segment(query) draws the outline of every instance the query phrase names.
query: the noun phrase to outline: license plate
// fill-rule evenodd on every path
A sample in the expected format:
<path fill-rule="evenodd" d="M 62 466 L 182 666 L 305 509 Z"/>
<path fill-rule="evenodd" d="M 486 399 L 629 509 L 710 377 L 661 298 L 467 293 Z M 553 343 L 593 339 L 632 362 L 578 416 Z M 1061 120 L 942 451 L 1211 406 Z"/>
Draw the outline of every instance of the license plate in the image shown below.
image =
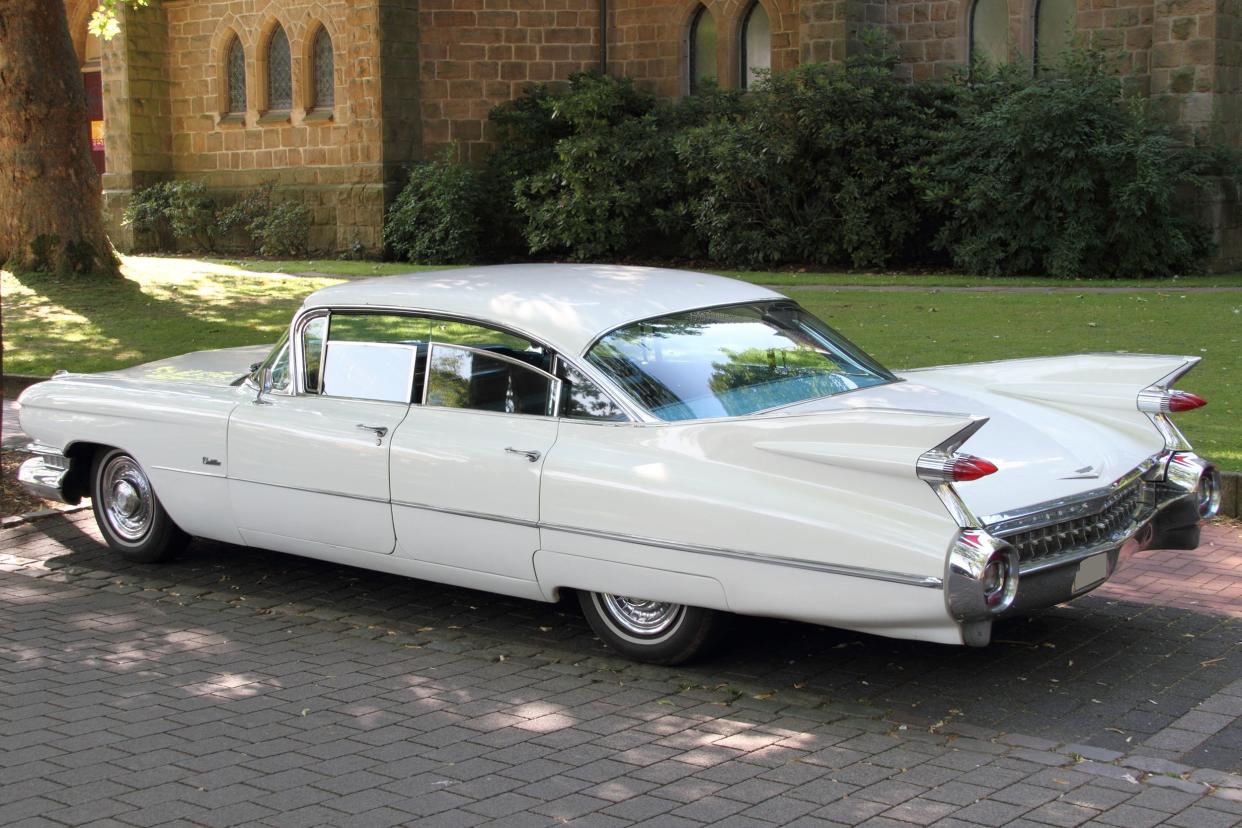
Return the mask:
<path fill-rule="evenodd" d="M 1075 593 L 1094 585 L 1106 579 L 1108 575 L 1108 553 L 1100 553 L 1084 560 L 1079 565 L 1075 577 L 1072 588 Z"/>

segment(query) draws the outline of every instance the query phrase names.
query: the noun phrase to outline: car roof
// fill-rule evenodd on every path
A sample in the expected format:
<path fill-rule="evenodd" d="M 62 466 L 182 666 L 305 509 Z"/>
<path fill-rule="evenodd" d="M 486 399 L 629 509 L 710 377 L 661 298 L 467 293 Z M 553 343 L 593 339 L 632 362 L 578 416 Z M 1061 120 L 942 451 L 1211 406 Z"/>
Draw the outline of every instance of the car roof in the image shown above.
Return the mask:
<path fill-rule="evenodd" d="M 366 306 L 383 306 L 465 317 L 530 334 L 561 352 L 574 355 L 584 352 L 599 336 L 629 322 L 698 308 L 781 298 L 779 293 L 744 282 L 699 272 L 621 265 L 567 264 L 520 264 L 430 271 L 346 282 L 314 292 L 304 301 L 304 308 Z"/>

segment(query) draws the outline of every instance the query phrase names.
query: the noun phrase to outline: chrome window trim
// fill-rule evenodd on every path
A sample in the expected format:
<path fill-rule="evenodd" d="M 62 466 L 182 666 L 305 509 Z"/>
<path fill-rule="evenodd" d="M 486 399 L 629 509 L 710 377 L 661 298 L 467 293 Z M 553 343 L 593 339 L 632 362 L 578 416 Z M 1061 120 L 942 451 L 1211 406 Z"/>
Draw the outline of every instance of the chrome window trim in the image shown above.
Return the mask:
<path fill-rule="evenodd" d="M 503 354 L 469 346 L 438 342 L 431 342 L 428 347 L 427 364 L 424 372 L 423 391 L 420 403 L 423 407 L 451 410 L 483 411 L 488 413 L 501 414 L 509 416 L 541 416 L 556 419 L 559 414 L 561 380 L 550 373 L 523 361 Z M 482 409 L 432 405 L 427 402 L 431 375 L 430 368 L 435 351 L 440 348 L 464 351 L 480 356 L 508 363 L 535 372 L 551 382 L 550 392 L 552 404 L 552 414 L 542 415 L 523 414 L 516 412 L 499 412 Z"/>
<path fill-rule="evenodd" d="M 731 421 L 769 414 L 817 400 L 842 396 L 871 388 L 897 384 L 906 381 L 876 360 L 876 365 L 894 378 L 883 382 L 832 394 L 779 405 L 742 415 L 701 418 L 690 418 L 679 420 L 665 420 L 655 415 L 601 371 L 594 372 L 608 380 L 608 389 L 620 394 L 620 398 L 642 413 L 642 422 L 659 425 L 669 425 L 723 421 Z M 600 334 L 590 341 L 578 356 L 582 362 L 595 368 L 587 359 L 588 353 L 606 337 L 625 327 L 643 322 L 681 314 L 748 306 L 764 303 L 787 302 L 808 313 L 801 305 L 789 297 L 778 294 L 769 298 L 737 301 L 691 308 L 653 315 L 644 315 L 618 324 Z M 587 374 L 594 379 L 595 374 Z"/>
<path fill-rule="evenodd" d="M 419 316 L 442 320 L 463 322 L 520 337 L 546 349 L 549 354 L 561 358 L 596 384 L 616 402 L 632 420 L 627 423 L 613 423 L 613 425 L 665 424 L 633 404 L 610 379 L 584 360 L 573 357 L 550 346 L 541 338 L 523 329 L 509 325 L 499 324 L 475 317 L 428 308 L 391 305 L 355 305 L 323 306 L 317 305 L 309 307 L 304 306 L 295 314 L 291 328 L 298 339 L 295 348 L 298 359 L 299 378 L 297 382 L 302 383 L 301 338 L 300 327 L 304 320 L 320 315 L 336 313 L 392 314 L 406 316 Z M 300 384 L 301 393 L 308 393 Z"/>
<path fill-rule="evenodd" d="M 626 420 L 605 420 L 597 418 L 569 417 L 563 418 L 577 422 L 591 422 L 615 425 L 624 425 L 632 422 L 632 418 L 624 406 L 617 402 L 615 396 L 599 385 L 593 378 L 582 371 L 575 364 L 560 353 L 555 353 L 553 359 L 553 374 L 559 374 L 562 364 L 573 370 L 577 371 L 589 381 L 595 383 L 597 388 L 601 391 L 611 404 L 620 410 L 625 416 Z M 562 380 L 563 385 L 566 380 Z"/>
<path fill-rule="evenodd" d="M 1151 457 L 1110 484 L 1075 495 L 1068 496 L 1001 513 L 981 517 L 982 526 L 989 532 L 999 537 L 1040 528 L 1078 517 L 1086 516 L 1100 510 L 1107 499 L 1118 490 L 1144 477 L 1149 471 L 1160 463 L 1160 457 Z"/>
<path fill-rule="evenodd" d="M 295 316 L 291 329 L 291 341 L 293 345 L 293 366 L 296 370 L 295 383 L 296 395 L 305 395 L 320 396 L 320 390 L 308 391 L 305 385 L 305 369 L 304 338 L 305 328 L 314 320 L 321 317 L 327 317 L 330 330 L 331 309 L 323 308 L 316 308 L 309 311 L 301 311 Z M 321 355 L 317 384 L 318 389 L 322 389 L 323 360 Z M 327 331 L 325 331 L 324 342 L 326 346 L 327 340 Z"/>

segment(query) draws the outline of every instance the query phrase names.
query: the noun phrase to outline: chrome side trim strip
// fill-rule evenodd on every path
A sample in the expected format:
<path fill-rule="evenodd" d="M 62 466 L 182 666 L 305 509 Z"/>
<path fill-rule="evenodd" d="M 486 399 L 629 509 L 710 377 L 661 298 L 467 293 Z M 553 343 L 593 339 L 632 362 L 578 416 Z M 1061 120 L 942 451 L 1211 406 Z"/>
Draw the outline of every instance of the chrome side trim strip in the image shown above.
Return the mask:
<path fill-rule="evenodd" d="M 881 581 L 940 590 L 943 583 L 941 577 L 921 576 L 889 571 L 781 557 L 760 553 L 674 542 L 623 533 L 611 532 L 514 518 L 405 501 L 392 501 L 393 505 L 546 530 L 636 544 L 669 550 L 727 558 Z"/>
<path fill-rule="evenodd" d="M 178 468 L 159 465 L 153 465 L 148 468 L 156 470 L 167 471 L 182 474 L 210 477 L 220 479 L 228 479 L 225 474 Z M 255 482 L 253 481 L 238 481 L 241 482 Z M 266 486 L 272 484 L 262 484 Z"/>
<path fill-rule="evenodd" d="M 1102 507 L 1102 502 L 1119 490 L 1141 478 L 1159 461 L 1153 456 L 1109 485 L 1075 495 L 1044 502 L 1008 512 L 980 517 L 982 524 L 990 533 L 1000 536 L 1040 528 L 1067 520 L 1091 514 Z"/>
<path fill-rule="evenodd" d="M 349 494 L 306 487 L 299 487 L 235 477 L 229 477 L 230 482 L 246 483 L 256 485 L 277 488 L 292 491 L 324 495 L 367 502 L 381 503 L 387 505 L 391 502 L 387 497 L 383 498 Z"/>
<path fill-rule="evenodd" d="M 672 542 L 621 533 L 601 531 L 540 522 L 540 529 L 632 543 L 677 551 L 756 562 L 839 575 L 883 581 L 913 586 L 940 589 L 943 583 L 941 578 L 932 576 L 921 576 L 882 570 L 779 557 L 768 554 Z"/>
<path fill-rule="evenodd" d="M 490 521 L 532 528 L 540 528 L 539 522 L 516 518 L 472 511 L 455 509 L 427 504 L 403 501 L 393 500 L 392 505 L 470 518 Z"/>

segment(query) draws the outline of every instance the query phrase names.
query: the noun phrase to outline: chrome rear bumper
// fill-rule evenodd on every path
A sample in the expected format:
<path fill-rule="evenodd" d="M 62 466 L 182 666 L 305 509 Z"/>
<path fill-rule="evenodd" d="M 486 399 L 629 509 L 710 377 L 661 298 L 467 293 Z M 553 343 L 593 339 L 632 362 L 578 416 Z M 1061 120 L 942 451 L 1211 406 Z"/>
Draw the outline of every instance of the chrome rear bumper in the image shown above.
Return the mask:
<path fill-rule="evenodd" d="M 1219 489 L 1219 475 L 1213 466 L 1187 451 L 1157 457 L 1117 483 L 1118 494 L 1097 502 L 1100 511 L 1073 520 L 1054 523 L 1038 530 L 997 533 L 999 540 L 1019 540 L 1028 551 L 1020 562 L 1018 593 L 1004 616 L 1062 603 L 1085 594 L 1105 583 L 1131 554 L 1149 548 L 1191 550 L 1198 546 L 1201 522 L 1213 516 L 1215 507 L 1204 493 Z M 1074 546 L 1076 532 L 1090 538 L 1090 542 Z M 1042 546 L 1032 542 L 1032 534 L 1038 539 L 1048 535 L 1052 540 Z M 1115 512 L 1118 505 L 1129 513 L 1122 523 Z M 1128 488 L 1128 501 L 1119 493 Z M 1067 547 L 1062 550 L 1050 544 L 1060 543 Z"/>

